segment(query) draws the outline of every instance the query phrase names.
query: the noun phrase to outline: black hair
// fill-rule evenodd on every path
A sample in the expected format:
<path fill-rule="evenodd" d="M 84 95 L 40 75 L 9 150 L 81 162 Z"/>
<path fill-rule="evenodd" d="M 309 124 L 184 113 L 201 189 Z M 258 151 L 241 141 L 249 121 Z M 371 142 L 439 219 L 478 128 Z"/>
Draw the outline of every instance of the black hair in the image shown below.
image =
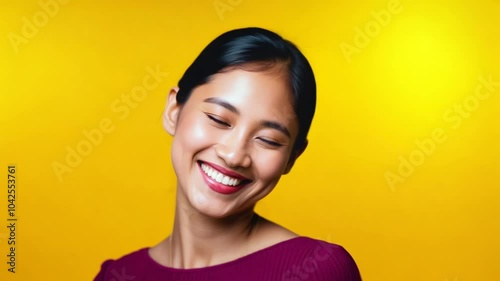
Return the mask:
<path fill-rule="evenodd" d="M 215 39 L 207 45 L 186 71 L 178 83 L 179 89 L 176 99 L 179 104 L 184 104 L 188 99 L 192 91 L 198 86 L 208 83 L 214 74 L 220 73 L 231 67 L 243 67 L 249 64 L 256 63 L 268 68 L 276 64 L 282 64 L 287 71 L 286 76 L 292 90 L 293 100 L 293 105 L 299 124 L 299 131 L 294 146 L 294 150 L 301 149 L 305 143 L 315 110 L 316 102 L 316 84 L 313 71 L 307 59 L 293 43 L 284 39 L 278 34 L 262 28 L 251 27 L 228 31 Z"/>

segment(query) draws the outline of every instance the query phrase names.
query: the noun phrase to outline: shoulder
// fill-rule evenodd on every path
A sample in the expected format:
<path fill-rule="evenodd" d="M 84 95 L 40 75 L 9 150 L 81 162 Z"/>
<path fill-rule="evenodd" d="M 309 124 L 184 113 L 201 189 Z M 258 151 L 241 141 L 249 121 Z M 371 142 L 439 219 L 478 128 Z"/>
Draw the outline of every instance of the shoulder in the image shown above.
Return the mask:
<path fill-rule="evenodd" d="M 99 272 L 93 281 L 106 281 L 115 279 L 116 280 L 132 280 L 136 277 L 140 275 L 146 269 L 147 261 L 146 257 L 148 252 L 148 248 L 143 248 L 125 255 L 117 259 L 109 259 L 103 262 Z"/>
<path fill-rule="evenodd" d="M 284 264 L 286 268 L 282 280 L 290 281 L 307 279 L 311 281 L 316 280 L 323 280 L 328 281 L 332 280 L 343 281 L 360 281 L 361 279 L 359 270 L 355 261 L 351 255 L 343 246 L 303 236 L 299 236 L 285 228 L 275 223 L 262 218 L 263 222 L 261 232 L 264 242 L 257 247 L 261 249 L 267 249 L 271 252 L 278 254 L 280 258 L 275 261 Z"/>
<path fill-rule="evenodd" d="M 283 279 L 288 281 L 308 279 L 309 280 L 322 280 L 327 281 L 331 280 L 344 281 L 360 281 L 361 279 L 358 268 L 353 258 L 345 248 L 339 245 L 307 237 L 298 237 L 285 242 L 286 246 L 282 250 L 282 254 L 289 257 L 291 263 L 289 269 L 284 272 Z"/>

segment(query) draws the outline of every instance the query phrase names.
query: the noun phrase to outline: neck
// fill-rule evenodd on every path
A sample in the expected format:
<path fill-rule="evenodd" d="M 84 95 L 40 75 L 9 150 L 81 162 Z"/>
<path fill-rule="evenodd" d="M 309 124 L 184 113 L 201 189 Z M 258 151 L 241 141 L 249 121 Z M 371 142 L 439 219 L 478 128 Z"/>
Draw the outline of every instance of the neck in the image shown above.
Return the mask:
<path fill-rule="evenodd" d="M 168 265 L 175 268 L 196 268 L 209 266 L 219 264 L 233 260 L 249 252 L 248 246 L 250 241 L 253 237 L 261 218 L 254 212 L 253 208 L 243 212 L 228 217 L 218 218 L 209 217 L 189 207 L 189 204 L 182 204 L 183 199 L 178 198 L 177 202 L 175 218 L 173 229 L 171 234 L 168 238 L 167 246 L 169 255 Z"/>

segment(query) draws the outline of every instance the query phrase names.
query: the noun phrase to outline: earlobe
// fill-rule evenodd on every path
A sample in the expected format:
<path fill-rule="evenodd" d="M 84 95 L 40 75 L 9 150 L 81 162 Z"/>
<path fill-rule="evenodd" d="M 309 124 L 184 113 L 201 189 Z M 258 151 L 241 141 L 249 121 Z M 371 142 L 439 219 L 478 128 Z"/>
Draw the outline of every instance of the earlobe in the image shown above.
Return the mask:
<path fill-rule="evenodd" d="M 289 161 L 283 173 L 284 174 L 288 174 L 291 170 L 294 164 L 297 159 L 305 150 L 308 144 L 308 140 L 307 139 L 303 142 L 305 143 L 299 148 L 294 151 L 292 156 L 291 156 Z"/>
<path fill-rule="evenodd" d="M 175 134 L 177 123 L 178 116 L 180 111 L 181 107 L 177 102 L 176 97 L 179 91 L 179 87 L 175 87 L 171 89 L 167 99 L 167 104 L 165 110 L 163 114 L 163 125 L 166 131 L 172 136 L 176 135 Z"/>

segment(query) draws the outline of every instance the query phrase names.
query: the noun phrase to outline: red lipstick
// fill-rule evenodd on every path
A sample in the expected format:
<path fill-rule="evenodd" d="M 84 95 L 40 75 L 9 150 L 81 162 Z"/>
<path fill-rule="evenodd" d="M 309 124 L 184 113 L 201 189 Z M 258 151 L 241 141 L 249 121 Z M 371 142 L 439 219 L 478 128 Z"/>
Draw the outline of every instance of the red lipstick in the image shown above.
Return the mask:
<path fill-rule="evenodd" d="M 249 179 L 235 172 L 229 170 L 218 165 L 212 163 L 202 162 L 198 162 L 199 169 L 205 182 L 209 188 L 218 193 L 223 194 L 232 194 L 240 190 L 251 182 Z M 241 181 L 238 185 L 234 186 L 227 185 L 218 182 L 213 179 L 204 172 L 201 166 L 203 164 L 208 166 L 216 171 L 232 178 L 237 179 Z"/>

